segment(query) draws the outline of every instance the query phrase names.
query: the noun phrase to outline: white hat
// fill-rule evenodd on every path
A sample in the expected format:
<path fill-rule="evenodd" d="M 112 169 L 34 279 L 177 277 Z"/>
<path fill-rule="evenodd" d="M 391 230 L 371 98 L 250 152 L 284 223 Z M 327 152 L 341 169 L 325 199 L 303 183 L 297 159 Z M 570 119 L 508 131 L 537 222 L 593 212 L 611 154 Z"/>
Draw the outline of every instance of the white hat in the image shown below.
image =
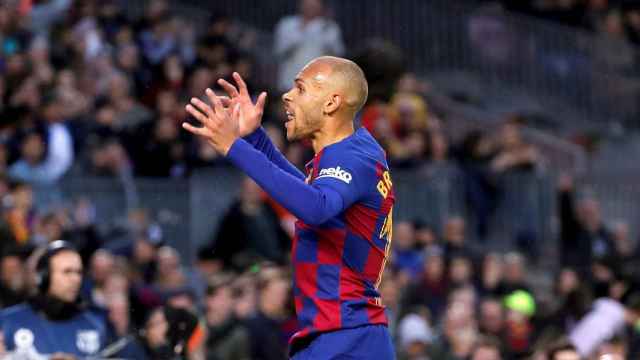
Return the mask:
<path fill-rule="evenodd" d="M 407 314 L 401 321 L 399 325 L 399 335 L 402 347 L 405 347 L 415 342 L 430 343 L 433 339 L 433 334 L 426 320 L 417 314 Z"/>

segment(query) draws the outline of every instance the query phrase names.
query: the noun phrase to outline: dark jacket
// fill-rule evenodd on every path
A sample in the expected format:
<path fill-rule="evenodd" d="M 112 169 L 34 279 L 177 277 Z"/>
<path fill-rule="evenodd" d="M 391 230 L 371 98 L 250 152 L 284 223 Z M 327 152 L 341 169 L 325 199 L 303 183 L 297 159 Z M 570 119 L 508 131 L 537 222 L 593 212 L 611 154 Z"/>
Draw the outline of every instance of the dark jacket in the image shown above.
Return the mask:
<path fill-rule="evenodd" d="M 218 231 L 212 243 L 209 248 L 214 258 L 222 260 L 225 266 L 236 267 L 243 267 L 239 263 L 238 255 L 245 254 L 249 256 L 257 256 L 281 264 L 285 262 L 290 244 L 290 239 L 281 226 L 277 214 L 264 202 L 255 216 L 244 213 L 238 200 L 231 207 L 220 223 Z"/>
<path fill-rule="evenodd" d="M 246 360 L 251 359 L 251 353 L 249 335 L 248 330 L 240 323 L 235 318 L 231 318 L 223 324 L 216 326 L 209 326 L 206 347 L 207 360 Z"/>
<path fill-rule="evenodd" d="M 563 265 L 573 267 L 582 272 L 589 271 L 591 265 L 594 259 L 612 255 L 614 250 L 614 247 L 611 234 L 602 226 L 594 232 L 587 230 L 578 220 L 574 211 L 574 194 L 570 191 L 564 191 L 559 193 L 560 215 L 561 224 L 560 235 L 560 248 L 561 262 Z"/>

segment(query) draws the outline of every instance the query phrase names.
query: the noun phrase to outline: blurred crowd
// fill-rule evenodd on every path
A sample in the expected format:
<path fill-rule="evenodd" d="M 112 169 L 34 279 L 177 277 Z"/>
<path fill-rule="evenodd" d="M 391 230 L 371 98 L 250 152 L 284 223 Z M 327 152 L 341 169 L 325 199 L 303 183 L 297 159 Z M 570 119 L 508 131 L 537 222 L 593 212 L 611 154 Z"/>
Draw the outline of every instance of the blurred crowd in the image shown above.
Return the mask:
<path fill-rule="evenodd" d="M 636 0 L 527 0 L 523 1 L 517 0 L 500 0 L 499 2 L 508 10 L 533 16 L 557 22 L 563 24 L 595 31 L 603 30 L 603 25 L 607 27 L 615 27 L 631 41 L 637 45 L 640 40 L 640 6 Z"/>
<path fill-rule="evenodd" d="M 297 329 L 292 303 L 288 262 L 294 218 L 246 178 L 241 184 L 238 197 L 222 218 L 210 241 L 201 248 L 194 264 L 186 263 L 171 245 L 147 210 L 132 210 L 122 221 L 99 227 L 91 199 L 67 199 L 59 206 L 42 207 L 34 197 L 34 189 L 58 183 L 69 177 L 91 175 L 130 179 L 134 177 L 187 177 L 200 168 L 228 165 L 205 143 L 179 130 L 187 116 L 183 106 L 192 97 L 200 97 L 219 78 L 229 79 L 233 70 L 241 74 L 252 91 L 273 90 L 264 125 L 274 143 L 299 168 L 312 155 L 308 144 L 284 142 L 278 96 L 301 65 L 322 54 L 348 55 L 339 25 L 329 16 L 321 0 L 302 0 L 297 14 L 283 18 L 274 29 L 273 55 L 281 65 L 274 84 L 259 83 L 255 30 L 222 13 L 212 15 L 202 27 L 170 11 L 167 0 L 150 0 L 139 18 L 127 14 L 124 1 L 58 0 L 10 0 L 0 3 L 0 305 L 4 308 L 24 301 L 34 292 L 33 273 L 39 247 L 57 239 L 67 239 L 79 249 L 86 269 L 82 293 L 87 302 L 106 313 L 116 337 L 136 336 L 155 327 L 155 317 L 147 311 L 163 304 L 194 311 L 206 326 L 206 359 L 285 359 L 288 339 Z M 638 253 L 627 222 L 607 223 L 594 194 L 583 192 L 570 176 L 563 176 L 558 183 L 559 245 L 557 252 L 561 267 L 541 272 L 554 278 L 542 286 L 537 276 L 540 262 L 531 240 L 514 251 L 496 251 L 485 246 L 491 220 L 502 194 L 501 179 L 511 173 L 533 175 L 547 165 L 541 151 L 522 134 L 527 119 L 518 115 L 506 116 L 495 128 L 475 130 L 454 141 L 448 134 L 446 121 L 426 101 L 431 86 L 397 65 L 382 45 L 356 55 L 371 80 L 369 101 L 358 119 L 385 147 L 392 168 L 420 173 L 462 173 L 465 198 L 472 212 L 473 224 L 465 214 L 450 216 L 441 223 L 396 219 L 392 255 L 380 290 L 392 320 L 390 325 L 400 359 L 577 359 L 611 355 L 611 359 L 629 359 L 638 356 L 640 304 L 635 266 Z M 640 31 L 637 7 L 615 7 L 613 1 L 503 1 L 507 8 L 588 28 L 603 20 L 637 42 Z M 147 347 L 160 347 L 168 340 L 163 332 L 148 338 Z"/>

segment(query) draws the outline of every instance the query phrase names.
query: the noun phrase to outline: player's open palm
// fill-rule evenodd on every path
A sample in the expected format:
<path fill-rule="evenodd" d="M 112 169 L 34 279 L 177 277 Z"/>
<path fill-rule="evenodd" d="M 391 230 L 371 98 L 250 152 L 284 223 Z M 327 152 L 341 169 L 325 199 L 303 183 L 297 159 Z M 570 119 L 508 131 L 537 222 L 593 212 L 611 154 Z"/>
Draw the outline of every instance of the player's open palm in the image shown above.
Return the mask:
<path fill-rule="evenodd" d="M 186 106 L 186 110 L 198 121 L 203 125 L 201 127 L 197 127 L 186 122 L 183 123 L 183 128 L 188 131 L 205 139 L 215 150 L 221 154 L 226 155 L 235 141 L 239 138 L 239 128 L 238 124 L 241 122 L 242 112 L 240 105 L 236 104 L 230 109 L 224 106 L 221 100 L 211 89 L 207 89 L 206 94 L 212 101 L 213 107 L 195 97 L 191 99 L 191 103 Z"/>
<path fill-rule="evenodd" d="M 241 137 L 247 136 L 256 130 L 260 126 L 264 110 L 267 94 L 266 92 L 262 92 L 259 96 L 255 104 L 254 104 L 248 91 L 246 83 L 238 73 L 234 71 L 233 76 L 237 87 L 223 79 L 218 80 L 218 84 L 224 88 L 229 97 L 229 104 L 228 108 L 232 109 L 239 104 L 242 115 L 239 119 L 239 131 Z"/>

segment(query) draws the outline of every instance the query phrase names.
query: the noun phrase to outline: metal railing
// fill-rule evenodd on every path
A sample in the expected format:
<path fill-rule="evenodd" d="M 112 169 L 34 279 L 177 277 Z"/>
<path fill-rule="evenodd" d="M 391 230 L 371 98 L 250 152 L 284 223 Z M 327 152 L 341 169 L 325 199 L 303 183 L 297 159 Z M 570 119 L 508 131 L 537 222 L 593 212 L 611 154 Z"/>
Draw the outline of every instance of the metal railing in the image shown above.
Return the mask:
<path fill-rule="evenodd" d="M 148 209 L 161 227 L 166 242 L 177 248 L 185 258 L 193 260 L 198 248 L 212 240 L 220 220 L 238 194 L 240 181 L 243 175 L 229 168 L 214 168 L 195 173 L 189 179 L 135 179 L 136 206 Z M 477 220 L 470 202 L 468 177 L 453 163 L 436 167 L 426 167 L 419 171 L 394 171 L 393 176 L 397 197 L 394 213 L 397 220 L 420 220 L 432 225 L 436 231 L 441 231 L 445 220 L 452 216 L 461 216 L 467 220 L 469 241 L 473 242 L 477 240 L 474 229 Z M 553 211 L 553 195 L 548 186 L 550 182 L 547 175 L 513 174 L 498 178 L 500 190 L 490 224 L 490 231 L 485 245 L 505 250 L 515 244 L 515 239 L 525 233 L 532 234 L 537 241 L 545 241 L 550 238 L 551 222 Z M 36 203 L 44 205 L 86 197 L 95 205 L 97 224 L 101 227 L 124 221 L 132 207 L 127 190 L 117 178 L 75 177 L 63 180 L 57 188 L 36 189 Z"/>

